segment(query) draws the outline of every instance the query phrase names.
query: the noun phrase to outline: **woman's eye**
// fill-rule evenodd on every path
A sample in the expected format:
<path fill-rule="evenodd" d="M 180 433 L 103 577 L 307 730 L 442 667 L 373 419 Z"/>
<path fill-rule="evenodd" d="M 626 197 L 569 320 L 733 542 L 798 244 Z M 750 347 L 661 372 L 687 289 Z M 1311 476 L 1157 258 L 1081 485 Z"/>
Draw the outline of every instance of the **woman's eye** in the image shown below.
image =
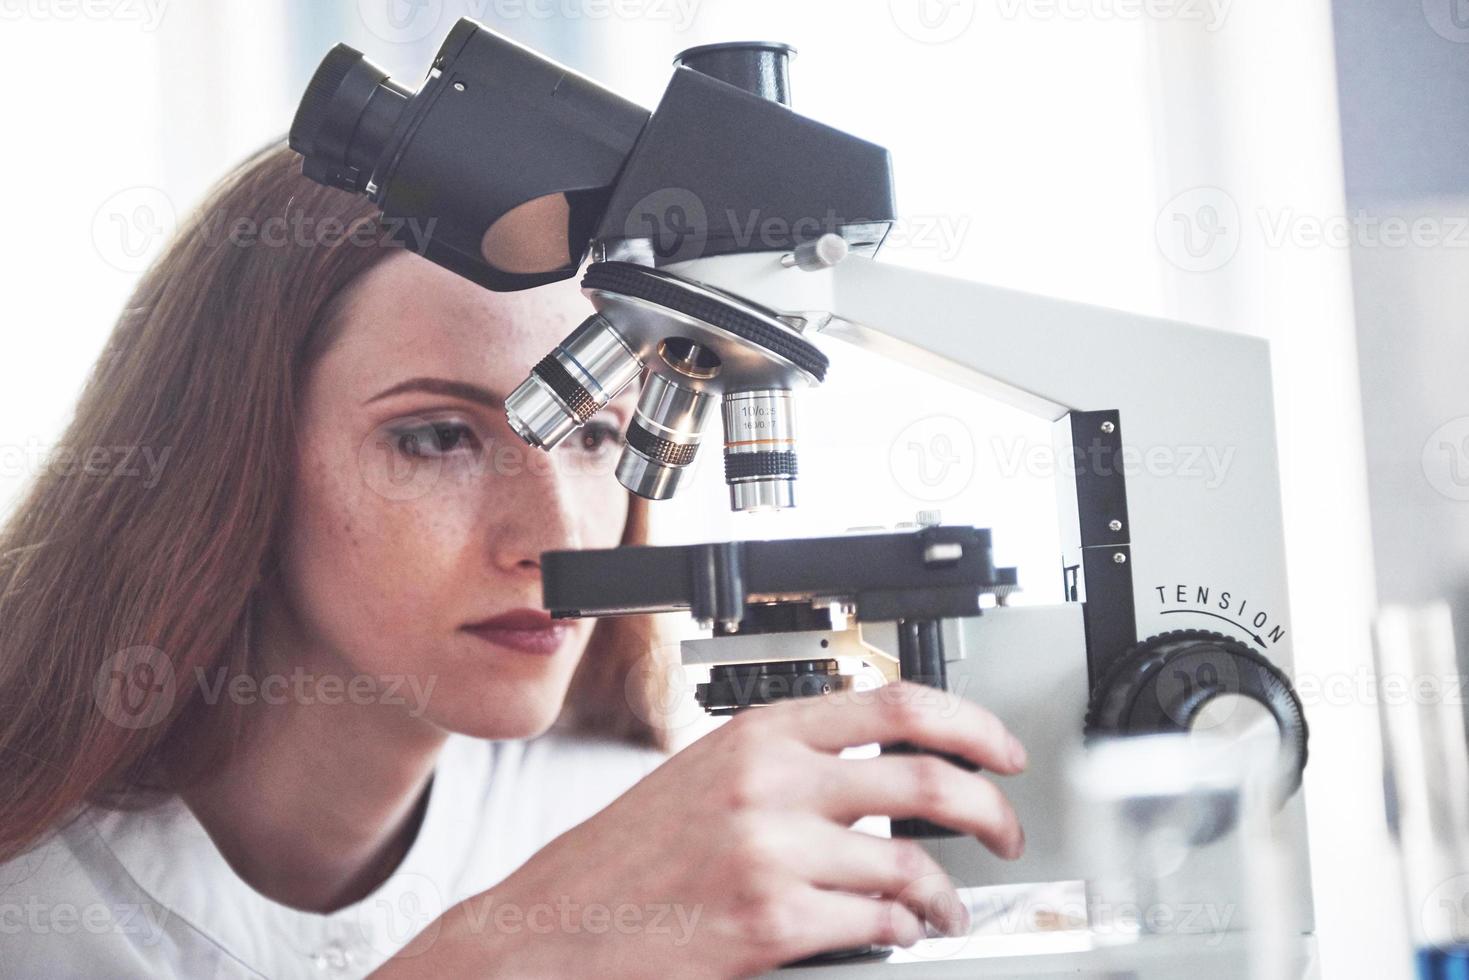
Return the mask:
<path fill-rule="evenodd" d="M 604 423 L 591 423 L 584 426 L 575 434 L 574 442 L 582 451 L 594 454 L 608 451 L 613 448 L 620 448 L 624 440 L 620 429 Z"/>
<path fill-rule="evenodd" d="M 471 452 L 478 448 L 478 439 L 466 424 L 448 422 L 436 422 L 399 430 L 394 433 L 394 444 L 400 453 L 411 458 L 435 458 L 454 453 Z"/>

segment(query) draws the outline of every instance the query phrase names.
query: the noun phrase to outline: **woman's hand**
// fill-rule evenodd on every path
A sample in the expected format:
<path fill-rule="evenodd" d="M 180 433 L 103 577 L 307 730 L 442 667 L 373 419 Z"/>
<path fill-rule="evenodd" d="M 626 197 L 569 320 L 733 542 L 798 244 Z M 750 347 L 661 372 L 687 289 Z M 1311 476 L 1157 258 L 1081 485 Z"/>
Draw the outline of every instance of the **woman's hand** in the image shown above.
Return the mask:
<path fill-rule="evenodd" d="M 495 888 L 452 908 L 437 924 L 431 944 L 385 966 L 383 976 L 648 977 L 722 978 L 752 975 L 820 952 L 875 944 L 908 946 L 925 936 L 925 923 L 950 934 L 968 931 L 967 916 L 952 884 L 935 861 L 914 841 L 885 839 L 849 829 L 863 815 L 922 818 L 974 836 L 1001 857 L 1019 857 L 1025 837 L 1011 805 L 991 780 L 931 755 L 886 755 L 870 759 L 841 759 L 837 754 L 852 745 L 907 743 L 970 760 L 992 773 L 1013 774 L 1025 768 L 1025 750 L 994 716 L 968 700 L 930 688 L 897 683 L 875 690 L 787 701 L 744 713 L 677 754 L 599 814 L 561 836 Z"/>

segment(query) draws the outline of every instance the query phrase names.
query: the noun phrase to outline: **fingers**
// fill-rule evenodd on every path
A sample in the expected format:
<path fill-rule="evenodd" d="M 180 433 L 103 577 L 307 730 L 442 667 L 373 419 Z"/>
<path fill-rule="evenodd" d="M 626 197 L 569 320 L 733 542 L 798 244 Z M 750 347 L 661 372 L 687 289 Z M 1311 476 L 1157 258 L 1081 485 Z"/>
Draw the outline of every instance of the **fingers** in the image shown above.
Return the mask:
<path fill-rule="evenodd" d="M 829 753 L 857 745 L 906 742 L 962 757 L 997 773 L 1014 774 L 1024 770 L 1027 760 L 1023 746 L 992 713 L 969 700 L 934 688 L 902 682 L 863 692 L 841 692 L 837 694 L 787 701 L 761 710 L 773 715 L 768 720 L 812 747 Z"/>
<path fill-rule="evenodd" d="M 1024 851 L 1024 834 L 1013 807 L 992 781 L 930 754 L 892 754 L 864 760 L 834 758 L 831 753 L 850 746 L 875 742 L 912 744 L 970 760 L 993 772 L 1016 773 L 1025 765 L 1024 749 L 993 714 L 969 701 L 935 689 L 901 683 L 856 695 L 851 692 L 779 703 L 731 723 L 753 748 L 746 754 L 759 762 L 759 778 L 731 779 L 737 800 L 763 800 L 762 805 L 812 810 L 842 824 L 870 815 L 923 819 L 976 837 L 1000 857 L 1014 859 Z M 802 745 L 778 744 L 791 738 Z M 728 753 L 725 758 L 738 759 L 746 756 Z"/>
<path fill-rule="evenodd" d="M 819 864 L 809 871 L 809 880 L 819 887 L 884 898 L 899 902 L 923 922 L 948 935 L 964 935 L 970 930 L 968 910 L 948 876 L 936 860 L 915 841 L 883 838 L 820 821 L 824 826 L 809 833 L 806 852 L 818 856 Z"/>
<path fill-rule="evenodd" d="M 817 789 L 822 814 L 835 821 L 849 823 L 866 815 L 882 815 L 894 818 L 921 818 L 976 837 L 998 856 L 1011 860 L 1020 857 L 1024 849 L 1024 832 L 1011 803 L 992 781 L 932 755 L 886 755 L 871 759 L 834 759 L 822 767 Z"/>
<path fill-rule="evenodd" d="M 804 930 L 788 949 L 790 959 L 800 959 L 820 953 L 871 945 L 908 947 L 927 937 L 927 933 L 918 916 L 901 902 L 809 887 L 793 895 L 790 905 L 792 911 L 810 923 L 820 923 L 820 928 Z"/>
<path fill-rule="evenodd" d="M 930 934 L 966 935 L 970 927 L 968 910 L 946 873 L 916 841 L 887 839 L 840 826 L 810 812 L 786 814 L 778 820 L 750 815 L 730 827 L 729 838 L 736 841 L 737 871 L 718 886 L 741 898 L 736 911 L 738 932 L 750 942 L 780 949 L 783 962 L 820 952 L 870 944 L 909 945 Z"/>

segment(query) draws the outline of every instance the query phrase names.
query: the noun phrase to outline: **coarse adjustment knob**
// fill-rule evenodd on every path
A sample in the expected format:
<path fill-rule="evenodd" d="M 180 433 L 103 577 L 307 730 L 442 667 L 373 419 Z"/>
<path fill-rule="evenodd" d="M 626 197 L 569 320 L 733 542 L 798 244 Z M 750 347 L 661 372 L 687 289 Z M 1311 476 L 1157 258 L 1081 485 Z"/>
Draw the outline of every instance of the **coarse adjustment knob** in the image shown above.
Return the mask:
<path fill-rule="evenodd" d="M 1134 646 L 1107 671 L 1092 691 L 1086 722 L 1087 737 L 1168 733 L 1205 733 L 1249 742 L 1273 738 L 1278 742 L 1277 771 L 1273 777 L 1277 803 L 1282 803 L 1298 790 L 1307 758 L 1308 730 L 1301 704 L 1287 676 L 1258 652 L 1239 641 L 1211 631 L 1178 630 L 1150 637 Z"/>

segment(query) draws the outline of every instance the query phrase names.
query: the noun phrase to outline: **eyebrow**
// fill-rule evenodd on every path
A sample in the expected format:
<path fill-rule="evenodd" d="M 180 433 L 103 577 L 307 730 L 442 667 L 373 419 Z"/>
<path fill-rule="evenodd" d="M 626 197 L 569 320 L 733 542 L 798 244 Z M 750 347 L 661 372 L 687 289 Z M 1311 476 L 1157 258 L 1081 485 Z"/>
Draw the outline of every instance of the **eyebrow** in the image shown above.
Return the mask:
<path fill-rule="evenodd" d="M 368 399 L 362 404 L 368 404 L 405 392 L 423 392 L 451 397 L 482 404 L 494 409 L 504 408 L 503 398 L 480 386 L 466 382 L 434 377 L 416 377 L 402 382 L 387 389 Z"/>

